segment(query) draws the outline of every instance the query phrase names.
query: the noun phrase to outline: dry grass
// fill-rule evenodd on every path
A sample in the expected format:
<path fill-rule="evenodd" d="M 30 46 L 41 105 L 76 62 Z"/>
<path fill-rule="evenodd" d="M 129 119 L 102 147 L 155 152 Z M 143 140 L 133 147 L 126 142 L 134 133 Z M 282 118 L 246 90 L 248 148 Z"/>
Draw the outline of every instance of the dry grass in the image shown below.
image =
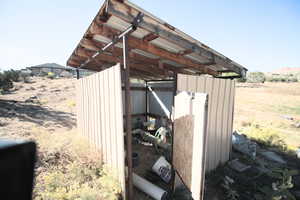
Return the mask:
<path fill-rule="evenodd" d="M 56 199 L 81 200 L 93 200 L 104 199 L 117 200 L 121 190 L 117 180 L 112 176 L 111 172 L 103 168 L 101 164 L 101 158 L 99 153 L 89 145 L 86 139 L 76 133 L 76 131 L 62 132 L 51 133 L 37 127 L 32 129 L 32 134 L 28 137 L 38 144 L 38 160 L 36 168 L 36 181 L 34 191 L 34 200 L 52 200 Z"/>
<path fill-rule="evenodd" d="M 92 148 L 84 138 L 77 134 L 76 126 L 75 101 L 75 79 L 53 79 L 33 77 L 30 83 L 16 83 L 14 90 L 7 94 L 1 96 L 0 103 L 0 137 L 24 139 L 34 140 L 37 144 L 38 148 L 38 159 L 36 164 L 35 175 L 34 200 L 98 200 L 102 199 L 117 200 L 120 192 L 120 187 L 118 183 L 113 177 L 113 173 L 107 170 L 102 166 L 100 154 Z M 27 101 L 33 97 L 34 101 Z"/>
<path fill-rule="evenodd" d="M 300 147 L 300 129 L 295 128 L 293 124 L 300 122 L 300 83 L 266 83 L 261 85 L 257 85 L 254 87 L 249 87 L 252 85 L 247 85 L 247 87 L 237 87 L 235 103 L 235 116 L 234 129 L 240 130 L 253 124 L 257 124 L 262 127 L 274 129 L 282 139 L 286 142 L 289 147 L 293 148 Z M 294 120 L 287 120 L 282 116 L 286 115 L 294 118 Z"/>

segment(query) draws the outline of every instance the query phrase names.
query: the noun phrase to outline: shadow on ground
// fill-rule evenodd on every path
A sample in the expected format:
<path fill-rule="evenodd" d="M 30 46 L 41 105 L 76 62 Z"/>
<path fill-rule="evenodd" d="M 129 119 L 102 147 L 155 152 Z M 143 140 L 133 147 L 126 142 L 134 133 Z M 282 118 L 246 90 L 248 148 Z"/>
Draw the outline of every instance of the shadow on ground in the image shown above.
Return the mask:
<path fill-rule="evenodd" d="M 25 121 L 37 124 L 38 125 L 43 126 L 47 123 L 53 123 L 53 124 L 68 128 L 71 128 L 75 126 L 75 118 L 74 114 L 60 111 L 57 111 L 50 108 L 44 107 L 40 104 L 30 103 L 23 101 L 5 100 L 1 100 L 0 98 L 0 119 L 3 118 L 9 118 L 13 119 L 17 118 L 21 121 Z"/>

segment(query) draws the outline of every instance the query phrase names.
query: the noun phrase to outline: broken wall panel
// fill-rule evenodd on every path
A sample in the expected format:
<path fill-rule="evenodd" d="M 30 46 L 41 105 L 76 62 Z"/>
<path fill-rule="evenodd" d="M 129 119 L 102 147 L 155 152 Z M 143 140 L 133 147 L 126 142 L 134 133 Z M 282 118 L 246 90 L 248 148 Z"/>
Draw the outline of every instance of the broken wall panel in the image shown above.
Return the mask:
<path fill-rule="evenodd" d="M 206 135 L 207 127 L 206 129 L 207 115 L 207 94 L 203 93 L 197 93 L 189 94 L 186 92 L 180 92 L 175 98 L 174 128 L 174 135 L 173 158 L 174 169 L 177 171 L 177 175 L 179 175 L 185 186 L 189 188 L 192 194 L 193 199 L 198 200 L 203 199 L 205 172 L 205 168 L 207 139 Z"/>
<path fill-rule="evenodd" d="M 177 91 L 203 92 L 208 94 L 208 110 L 207 139 L 209 144 L 208 146 L 206 158 L 207 158 L 206 167 L 207 171 L 210 171 L 214 169 L 220 164 L 225 163 L 229 158 L 231 150 L 232 131 L 233 121 L 234 102 L 235 88 L 235 84 L 234 80 L 224 79 L 220 79 L 204 76 L 195 76 L 179 74 L 178 73 L 177 87 Z"/>
<path fill-rule="evenodd" d="M 97 148 L 101 154 L 102 162 L 112 170 L 112 172 L 119 181 L 122 188 L 124 199 L 125 185 L 125 159 L 124 142 L 123 121 L 122 98 L 122 93 L 120 73 L 120 65 L 117 65 L 110 68 L 78 80 L 76 85 L 77 95 L 77 119 L 78 131 L 89 140 L 90 144 Z"/>

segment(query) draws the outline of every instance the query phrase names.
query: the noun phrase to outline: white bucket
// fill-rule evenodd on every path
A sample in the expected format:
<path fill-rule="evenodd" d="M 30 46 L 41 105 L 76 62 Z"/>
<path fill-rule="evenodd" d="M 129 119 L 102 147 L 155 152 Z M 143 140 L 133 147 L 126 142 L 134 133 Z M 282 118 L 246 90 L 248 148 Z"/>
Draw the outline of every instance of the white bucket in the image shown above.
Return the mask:
<path fill-rule="evenodd" d="M 171 166 L 165 158 L 166 157 L 161 156 L 155 163 L 152 168 L 153 171 L 157 174 L 167 183 L 169 183 L 171 179 L 172 174 L 171 171 Z"/>

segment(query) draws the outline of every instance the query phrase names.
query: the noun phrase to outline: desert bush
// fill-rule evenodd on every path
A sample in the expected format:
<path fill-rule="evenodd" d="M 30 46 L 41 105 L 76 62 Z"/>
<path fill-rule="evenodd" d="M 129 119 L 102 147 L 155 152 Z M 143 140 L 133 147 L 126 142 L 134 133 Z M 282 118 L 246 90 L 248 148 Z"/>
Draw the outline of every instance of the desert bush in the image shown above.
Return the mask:
<path fill-rule="evenodd" d="M 95 200 L 102 199 L 113 200 L 117 200 L 119 195 L 121 191 L 118 182 L 111 176 L 109 172 L 100 168 L 100 165 L 96 165 L 88 167 L 77 162 L 73 162 L 65 166 L 58 166 L 50 169 L 46 172 L 41 174 L 37 179 L 38 183 L 35 188 L 36 193 L 35 200 L 55 200 L 53 199 L 62 200 Z"/>
<path fill-rule="evenodd" d="M 294 186 L 292 182 L 292 177 L 298 174 L 298 170 L 292 170 L 277 168 L 273 168 L 267 175 L 272 178 L 276 180 L 276 182 L 274 182 L 269 186 L 266 185 L 261 188 L 258 188 L 263 195 L 257 194 L 255 195 L 255 199 L 258 200 L 296 200 L 296 199 L 289 190 L 293 188 Z"/>
<path fill-rule="evenodd" d="M 36 141 L 38 146 L 38 160 L 36 168 L 36 175 L 34 191 L 33 195 L 35 200 L 93 200 L 106 199 L 117 200 L 121 190 L 119 185 L 113 175 L 113 173 L 102 166 L 100 154 L 95 149 L 91 148 L 85 138 L 72 131 L 59 133 L 52 133 L 35 128 L 33 128 L 30 138 Z"/>
<path fill-rule="evenodd" d="M 259 72 L 249 72 L 247 75 L 247 82 L 254 83 L 264 83 L 266 79 L 265 75 L 263 74 L 265 73 Z"/>
<path fill-rule="evenodd" d="M 20 71 L 15 70 L 11 69 L 12 70 L 4 71 L 3 74 L 5 76 L 10 80 L 14 82 L 18 82 L 19 80 L 20 75 Z"/>
<path fill-rule="evenodd" d="M 265 127 L 261 126 L 254 122 L 249 126 L 243 128 L 241 132 L 245 134 L 249 137 L 255 140 L 264 145 L 271 147 L 275 147 L 279 149 L 280 151 L 287 152 L 289 149 L 288 145 L 285 142 L 279 135 L 279 132 L 276 130 L 270 127 Z"/>
<path fill-rule="evenodd" d="M 21 81 L 25 83 L 29 83 L 30 82 L 29 77 L 30 77 L 30 73 L 22 72 L 20 72 L 20 78 L 19 76 L 20 81 Z"/>
<path fill-rule="evenodd" d="M 9 90 L 9 89 L 13 87 L 13 83 L 11 79 L 10 79 L 8 75 L 7 77 L 7 73 L 3 72 L 4 73 L 0 73 L 0 88 L 2 92 L 2 93 Z"/>

